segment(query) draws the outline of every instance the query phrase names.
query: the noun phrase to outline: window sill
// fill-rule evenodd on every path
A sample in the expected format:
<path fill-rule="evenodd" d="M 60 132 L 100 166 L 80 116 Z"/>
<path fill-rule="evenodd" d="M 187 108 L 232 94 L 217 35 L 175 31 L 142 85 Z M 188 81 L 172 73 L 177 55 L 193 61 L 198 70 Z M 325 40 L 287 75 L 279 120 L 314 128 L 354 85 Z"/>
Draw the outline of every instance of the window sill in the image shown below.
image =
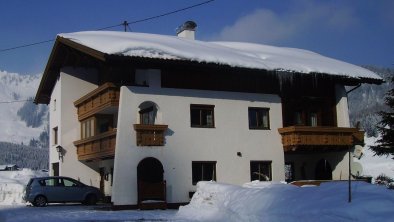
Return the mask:
<path fill-rule="evenodd" d="M 269 128 L 249 128 L 249 130 L 272 130 Z"/>

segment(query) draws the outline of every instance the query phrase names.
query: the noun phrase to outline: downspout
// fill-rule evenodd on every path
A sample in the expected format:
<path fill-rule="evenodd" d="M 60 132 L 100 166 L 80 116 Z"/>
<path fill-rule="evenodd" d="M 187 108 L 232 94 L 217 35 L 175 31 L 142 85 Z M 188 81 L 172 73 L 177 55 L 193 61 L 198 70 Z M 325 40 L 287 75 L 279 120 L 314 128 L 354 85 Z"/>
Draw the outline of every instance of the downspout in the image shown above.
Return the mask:
<path fill-rule="evenodd" d="M 358 84 L 358 85 L 348 91 L 346 91 L 347 96 L 350 92 L 351 92 L 355 90 L 361 86 L 361 83 Z"/>

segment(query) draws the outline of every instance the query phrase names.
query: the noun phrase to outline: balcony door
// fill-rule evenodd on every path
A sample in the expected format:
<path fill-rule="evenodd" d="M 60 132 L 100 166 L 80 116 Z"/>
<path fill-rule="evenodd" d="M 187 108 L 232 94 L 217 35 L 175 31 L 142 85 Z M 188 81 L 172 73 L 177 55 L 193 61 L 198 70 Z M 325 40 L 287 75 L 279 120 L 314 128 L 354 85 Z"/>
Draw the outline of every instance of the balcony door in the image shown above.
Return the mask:
<path fill-rule="evenodd" d="M 322 159 L 316 164 L 315 173 L 315 179 L 318 180 L 332 180 L 332 169 L 329 163 L 326 159 Z"/>

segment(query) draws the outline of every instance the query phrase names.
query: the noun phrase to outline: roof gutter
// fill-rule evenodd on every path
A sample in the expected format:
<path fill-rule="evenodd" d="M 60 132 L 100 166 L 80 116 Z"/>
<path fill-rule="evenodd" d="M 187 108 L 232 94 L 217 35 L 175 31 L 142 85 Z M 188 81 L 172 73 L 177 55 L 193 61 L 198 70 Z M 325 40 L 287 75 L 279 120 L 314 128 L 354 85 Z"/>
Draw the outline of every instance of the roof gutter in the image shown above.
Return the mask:
<path fill-rule="evenodd" d="M 346 95 L 347 95 L 361 86 L 361 83 L 358 83 L 358 85 L 348 91 L 346 91 Z"/>

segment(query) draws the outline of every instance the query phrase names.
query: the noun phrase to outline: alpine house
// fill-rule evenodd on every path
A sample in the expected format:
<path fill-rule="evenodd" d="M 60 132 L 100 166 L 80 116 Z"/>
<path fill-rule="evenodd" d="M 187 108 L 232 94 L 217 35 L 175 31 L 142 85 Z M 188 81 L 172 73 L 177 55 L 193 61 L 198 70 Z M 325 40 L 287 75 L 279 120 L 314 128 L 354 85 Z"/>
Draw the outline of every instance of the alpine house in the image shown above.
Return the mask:
<path fill-rule="evenodd" d="M 195 23 L 187 22 L 178 31 L 178 36 L 106 31 L 93 31 L 58 34 L 35 98 L 35 103 L 48 104 L 50 108 L 50 174 L 74 177 L 85 183 L 99 187 L 116 208 L 139 208 L 144 209 L 174 207 L 188 202 L 196 187 L 197 182 L 203 180 L 213 180 L 224 183 L 241 184 L 253 180 L 293 181 L 298 180 L 339 180 L 348 178 L 350 157 L 347 151 L 363 143 L 363 131 L 350 126 L 349 121 L 346 86 L 356 86 L 362 83 L 379 84 L 383 81 L 381 77 L 366 69 L 305 50 L 239 42 L 205 42 L 194 39 Z"/>

